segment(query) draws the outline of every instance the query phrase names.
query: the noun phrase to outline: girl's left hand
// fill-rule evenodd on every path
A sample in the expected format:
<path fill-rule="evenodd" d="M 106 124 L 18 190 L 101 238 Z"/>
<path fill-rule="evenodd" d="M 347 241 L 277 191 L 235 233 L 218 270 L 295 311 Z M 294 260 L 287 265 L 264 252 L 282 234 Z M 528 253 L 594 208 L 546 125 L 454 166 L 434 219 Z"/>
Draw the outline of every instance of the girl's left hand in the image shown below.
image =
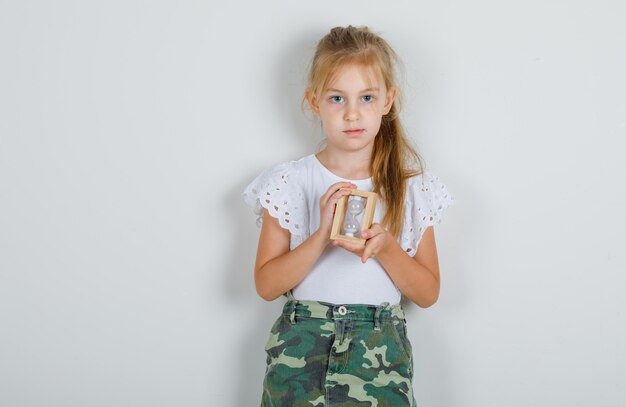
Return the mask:
<path fill-rule="evenodd" d="M 390 234 L 377 223 L 371 225 L 370 229 L 363 230 L 360 237 L 366 239 L 365 245 L 363 245 L 338 239 L 333 240 L 332 244 L 337 247 L 341 247 L 361 257 L 362 264 L 366 262 L 368 258 L 372 258 L 379 254 L 393 238 Z"/>

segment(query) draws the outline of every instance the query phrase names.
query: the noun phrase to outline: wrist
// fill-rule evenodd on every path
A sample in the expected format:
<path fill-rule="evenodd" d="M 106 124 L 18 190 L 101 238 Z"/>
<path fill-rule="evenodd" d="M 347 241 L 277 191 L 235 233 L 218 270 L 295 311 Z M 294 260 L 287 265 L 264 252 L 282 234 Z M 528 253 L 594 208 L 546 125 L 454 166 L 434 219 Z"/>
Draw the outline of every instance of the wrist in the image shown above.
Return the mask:
<path fill-rule="evenodd" d="M 327 237 L 327 235 L 323 233 L 318 229 L 318 230 L 313 233 L 310 237 L 311 240 L 317 245 L 322 247 L 323 248 L 327 247 L 326 246 L 330 241 L 329 234 Z"/>
<path fill-rule="evenodd" d="M 378 257 L 383 256 L 383 257 L 391 253 L 394 247 L 392 246 L 397 245 L 397 243 L 394 237 L 389 231 L 385 231 L 385 236 L 384 243 L 382 247 L 379 252 Z"/>

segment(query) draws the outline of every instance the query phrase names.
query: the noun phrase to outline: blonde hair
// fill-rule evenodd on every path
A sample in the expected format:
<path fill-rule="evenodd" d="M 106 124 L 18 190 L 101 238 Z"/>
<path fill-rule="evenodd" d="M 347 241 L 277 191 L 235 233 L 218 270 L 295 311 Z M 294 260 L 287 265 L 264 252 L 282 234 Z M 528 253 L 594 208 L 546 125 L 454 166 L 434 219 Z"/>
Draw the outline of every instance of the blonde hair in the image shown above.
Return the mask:
<path fill-rule="evenodd" d="M 406 137 L 399 118 L 400 92 L 397 85 L 395 69 L 399 62 L 398 56 L 383 38 L 369 30 L 367 26 L 355 27 L 350 25 L 346 27 L 335 27 L 318 42 L 311 64 L 303 103 L 307 102 L 311 105 L 311 99 L 318 100 L 337 71 L 346 65 L 355 64 L 371 69 L 381 75 L 387 89 L 397 88 L 396 97 L 389 113 L 382 117 L 380 129 L 375 138 L 370 167 L 375 192 L 379 194 L 387 209 L 380 225 L 385 227 L 397 238 L 402 230 L 407 178 L 424 173 L 424 161 Z"/>

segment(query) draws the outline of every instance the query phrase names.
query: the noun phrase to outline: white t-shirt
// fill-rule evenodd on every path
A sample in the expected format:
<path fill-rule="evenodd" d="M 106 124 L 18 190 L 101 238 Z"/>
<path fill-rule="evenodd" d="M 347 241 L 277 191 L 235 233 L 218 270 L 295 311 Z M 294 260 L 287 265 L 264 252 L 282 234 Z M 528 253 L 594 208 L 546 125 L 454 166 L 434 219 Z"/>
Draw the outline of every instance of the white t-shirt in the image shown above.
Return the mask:
<path fill-rule="evenodd" d="M 373 191 L 372 179 L 350 180 L 335 175 L 318 160 L 314 153 L 300 159 L 277 164 L 264 171 L 247 186 L 242 194 L 245 201 L 257 213 L 257 225 L 261 225 L 263 208 L 267 209 L 270 215 L 278 219 L 281 226 L 291 232 L 290 249 L 294 249 L 319 228 L 320 218 L 319 200 L 331 184 L 346 180 L 357 185 L 358 190 Z M 401 293 L 376 258 L 369 258 L 365 264 L 361 263 L 360 257 L 342 248 L 329 244 L 305 278 L 292 291 L 295 299 L 320 301 L 338 304 L 380 304 L 385 301 L 396 305 L 401 300 Z M 445 209 L 454 203 L 454 199 L 442 182 L 428 170 L 421 174 L 408 179 L 404 209 L 404 222 L 398 242 L 408 255 L 414 256 L 426 227 L 438 224 Z M 378 199 L 373 222 L 381 222 L 385 212 L 384 202 Z"/>

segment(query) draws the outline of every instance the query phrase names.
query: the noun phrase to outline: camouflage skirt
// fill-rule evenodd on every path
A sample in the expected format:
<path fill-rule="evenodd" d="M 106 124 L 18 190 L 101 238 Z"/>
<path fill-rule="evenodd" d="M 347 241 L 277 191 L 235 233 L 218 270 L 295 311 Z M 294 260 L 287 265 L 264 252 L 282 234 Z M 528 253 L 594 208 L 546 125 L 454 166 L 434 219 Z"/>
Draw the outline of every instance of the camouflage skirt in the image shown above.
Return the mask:
<path fill-rule="evenodd" d="M 261 406 L 305 406 L 309 407 L 336 406 L 411 406 L 416 406 L 412 388 L 413 362 L 411 345 L 406 333 L 406 322 L 401 306 L 384 303 L 379 306 L 355 304 L 340 305 L 313 301 L 295 301 L 292 296 L 284 307 L 282 313 L 273 325 L 265 347 L 267 362 Z"/>

